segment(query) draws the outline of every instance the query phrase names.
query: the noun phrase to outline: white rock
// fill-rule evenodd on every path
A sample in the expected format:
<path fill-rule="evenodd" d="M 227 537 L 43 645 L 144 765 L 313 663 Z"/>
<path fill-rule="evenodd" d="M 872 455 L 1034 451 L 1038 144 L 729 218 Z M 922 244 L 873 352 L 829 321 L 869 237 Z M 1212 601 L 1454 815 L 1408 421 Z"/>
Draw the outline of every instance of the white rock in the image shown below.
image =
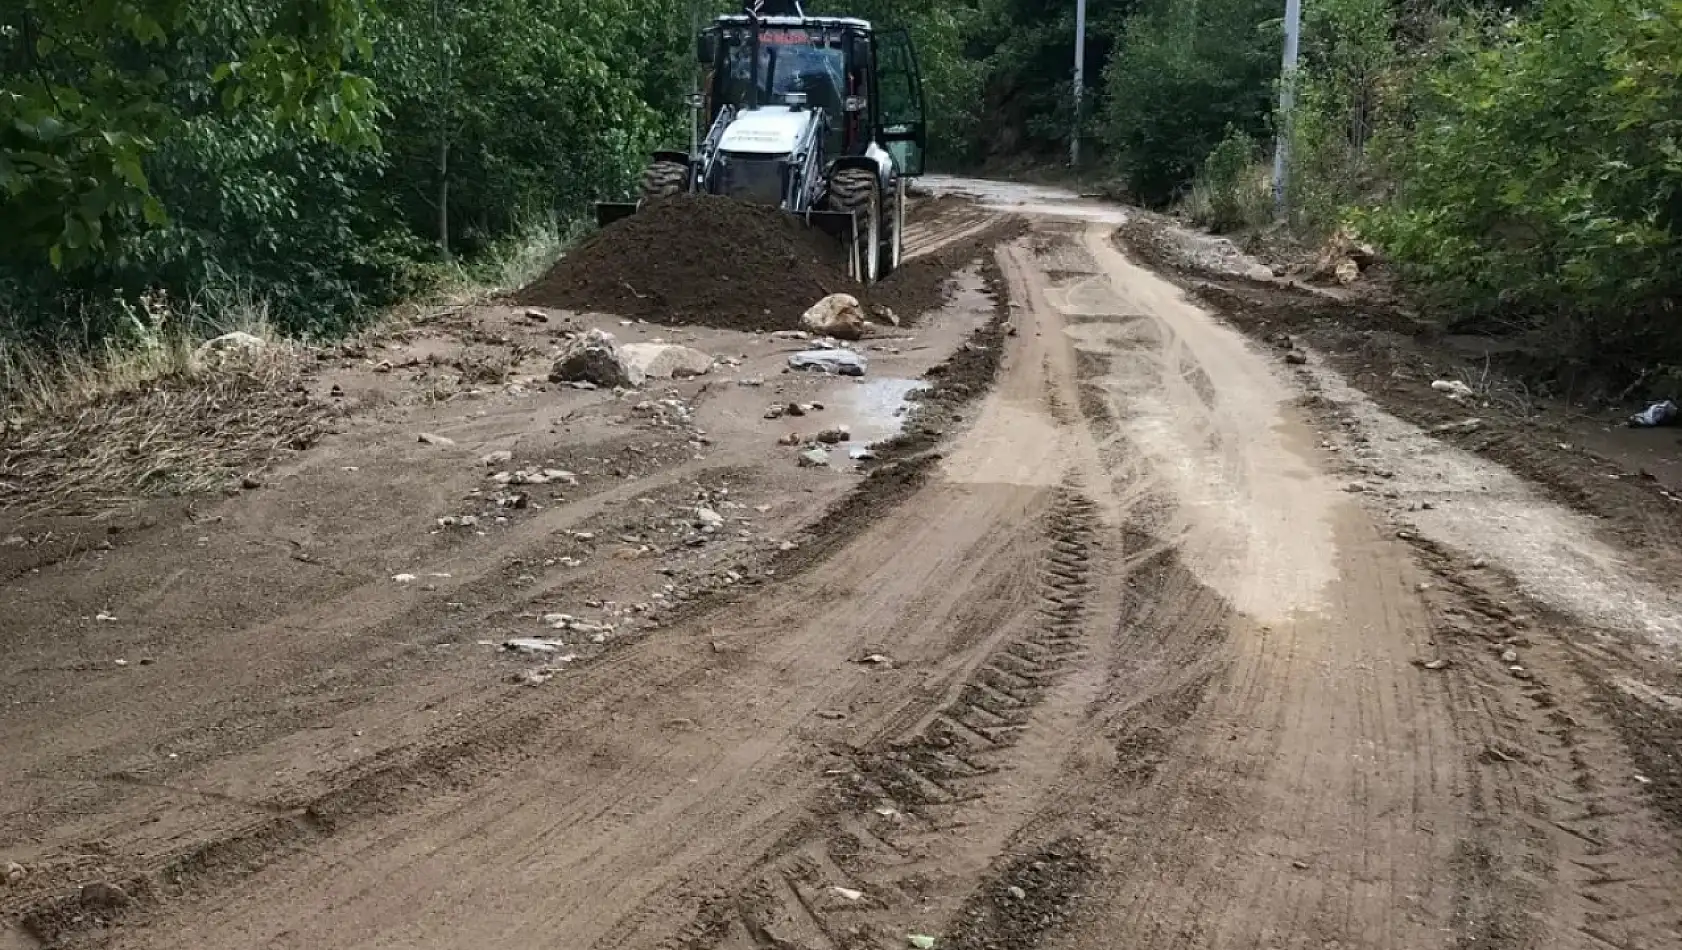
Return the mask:
<path fill-rule="evenodd" d="M 27 875 L 27 871 L 24 866 L 16 862 L 7 862 L 5 867 L 4 880 L 7 885 L 14 886 L 22 882 Z"/>
<path fill-rule="evenodd" d="M 510 462 L 513 457 L 513 452 L 506 450 L 498 450 L 487 454 L 481 457 L 482 464 L 489 466 L 494 466 L 504 464 Z"/>
<path fill-rule="evenodd" d="M 866 323 L 865 315 L 857 299 L 848 294 L 830 294 L 808 309 L 802 317 L 802 326 L 813 332 L 832 336 L 838 339 L 858 340 L 864 335 Z"/>
<path fill-rule="evenodd" d="M 829 453 L 821 448 L 814 447 L 799 454 L 799 466 L 804 467 L 824 467 L 830 464 Z"/>
<path fill-rule="evenodd" d="M 234 331 L 205 341 L 195 350 L 192 359 L 193 367 L 199 369 L 212 369 L 235 363 L 250 361 L 269 346 L 268 342 L 257 336 L 241 331 Z"/>
<path fill-rule="evenodd" d="M 700 507 L 695 510 L 696 521 L 701 525 L 716 528 L 722 527 L 725 523 L 724 517 L 712 509 L 704 507 Z"/>
<path fill-rule="evenodd" d="M 646 378 L 666 379 L 699 376 L 710 372 L 714 362 L 711 356 L 696 349 L 672 344 L 652 343 L 631 343 L 620 346 L 620 353 L 625 363 L 636 373 L 640 373 Z"/>
<path fill-rule="evenodd" d="M 395 582 L 402 584 L 412 583 L 417 579 L 416 575 L 409 573 L 401 573 L 393 575 L 391 579 Z"/>
<path fill-rule="evenodd" d="M 1448 398 L 1456 400 L 1468 398 L 1474 395 L 1473 390 L 1466 384 L 1459 380 L 1435 380 L 1431 385 L 1433 390 L 1444 393 Z"/>

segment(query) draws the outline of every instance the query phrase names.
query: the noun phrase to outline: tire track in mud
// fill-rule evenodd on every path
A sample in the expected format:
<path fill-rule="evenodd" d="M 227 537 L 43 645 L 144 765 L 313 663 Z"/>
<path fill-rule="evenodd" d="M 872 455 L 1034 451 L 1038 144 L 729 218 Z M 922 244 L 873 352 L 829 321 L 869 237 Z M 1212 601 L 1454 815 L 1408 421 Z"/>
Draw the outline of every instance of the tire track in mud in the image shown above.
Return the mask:
<path fill-rule="evenodd" d="M 371 820 L 421 806 L 433 798 L 490 781 L 505 767 L 526 757 L 520 751 L 554 730 L 555 710 L 544 704 L 533 704 L 526 690 L 510 689 L 473 701 L 468 709 L 421 742 L 394 747 L 335 776 L 331 786 L 307 796 L 278 796 L 249 803 L 248 811 L 261 814 L 220 826 L 206 838 L 101 876 L 104 882 L 118 886 L 126 897 L 116 904 L 76 886 L 0 897 L 0 914 L 15 919 L 31 938 L 49 945 L 142 917 L 157 908 L 207 895 L 320 845 Z M 807 529 L 808 544 L 768 556 L 773 575 L 783 584 L 816 569 L 922 488 L 943 452 L 928 445 L 889 445 L 866 479 Z M 998 370 L 1004 308 L 1001 301 L 993 318 L 933 374 L 930 396 L 918 405 L 917 424 L 940 422 L 978 399 Z M 633 674 L 612 688 L 611 696 L 635 695 L 639 684 L 660 684 L 667 689 L 693 679 L 691 664 L 667 662 L 656 668 L 641 667 L 619 653 L 639 640 L 623 640 L 579 673 L 593 681 L 613 680 L 621 669 Z M 666 625 L 694 624 L 763 591 L 758 584 L 694 599 L 662 618 Z M 433 635 L 437 639 L 508 616 L 548 591 L 547 584 L 523 589 L 515 606 L 499 600 L 450 621 L 448 628 Z M 607 501 L 722 467 L 684 464 L 621 491 L 604 493 Z M 493 583 L 501 567 L 483 570 L 480 584 Z M 531 544 L 544 543 L 533 527 Z"/>
<path fill-rule="evenodd" d="M 1046 535 L 1037 568 L 1038 604 L 1009 634 L 992 643 L 949 700 L 923 712 L 917 721 L 884 731 L 850 755 L 848 767 L 839 770 L 820 816 L 786 840 L 744 886 L 706 906 L 694 923 L 665 946 L 674 950 L 745 948 L 832 950 L 902 944 L 908 932 L 938 930 L 941 921 L 928 919 L 930 904 L 956 906 L 1014 830 L 1039 806 L 1037 795 L 1017 802 L 999 802 L 1002 793 L 1018 785 L 1043 792 L 1056 782 L 1028 782 L 1022 772 L 1044 772 L 1052 780 L 1079 733 L 1047 727 L 1065 685 L 1087 656 L 1099 581 L 1094 569 L 1114 548 L 1101 542 L 1095 504 L 1071 481 L 1056 489 L 1043 520 Z M 1080 861 L 1070 846 L 1059 860 Z M 1081 700 L 1070 705 L 1076 716 L 1086 707 Z M 1025 865 L 1014 876 L 1041 872 Z"/>
<path fill-rule="evenodd" d="M 1432 590 L 1432 622 L 1443 657 L 1450 661 L 1449 688 L 1456 704 L 1483 714 L 1461 718 L 1462 739 L 1468 749 L 1472 827 L 1455 870 L 1463 879 L 1455 921 L 1463 929 L 1457 946 L 1486 948 L 1568 946 L 1646 950 L 1676 945 L 1682 938 L 1681 859 L 1647 807 L 1635 764 L 1593 693 L 1595 685 L 1579 673 L 1584 647 L 1573 642 L 1570 620 L 1529 605 L 1510 582 L 1427 540 L 1415 538 L 1412 543 L 1422 564 L 1438 580 Z"/>
<path fill-rule="evenodd" d="M 1054 943 L 1101 911 L 1109 881 L 1132 874 L 1140 856 L 1115 847 L 1140 835 L 1153 819 L 1152 809 L 1137 798 L 1154 784 L 1162 767 L 1177 755 L 1185 727 L 1229 666 L 1220 648 L 1228 635 L 1231 607 L 1179 563 L 1173 544 L 1157 534 L 1171 510 L 1161 500 L 1148 497 L 1131 506 L 1121 534 L 1126 575 L 1100 694 L 1090 703 L 1080 745 L 1070 757 L 1067 774 L 1041 812 L 1016 835 L 996 865 L 972 890 L 939 944 L 957 950 L 1027 950 Z"/>

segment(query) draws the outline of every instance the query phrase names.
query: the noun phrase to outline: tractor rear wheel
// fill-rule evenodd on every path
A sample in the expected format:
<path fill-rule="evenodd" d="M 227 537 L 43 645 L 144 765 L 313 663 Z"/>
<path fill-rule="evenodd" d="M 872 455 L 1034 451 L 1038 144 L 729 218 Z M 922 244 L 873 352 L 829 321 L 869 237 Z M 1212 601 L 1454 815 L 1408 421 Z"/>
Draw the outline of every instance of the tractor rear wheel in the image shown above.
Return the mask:
<path fill-rule="evenodd" d="M 650 163 L 645 170 L 640 181 L 639 197 L 644 201 L 680 194 L 688 190 L 688 184 L 690 169 L 686 164 L 662 159 L 657 159 Z"/>
<path fill-rule="evenodd" d="M 878 179 L 869 169 L 845 168 L 835 172 L 830 179 L 828 201 L 833 210 L 855 212 L 854 248 L 855 278 L 865 284 L 873 283 L 882 276 L 881 245 L 882 226 L 881 217 L 882 204 Z"/>

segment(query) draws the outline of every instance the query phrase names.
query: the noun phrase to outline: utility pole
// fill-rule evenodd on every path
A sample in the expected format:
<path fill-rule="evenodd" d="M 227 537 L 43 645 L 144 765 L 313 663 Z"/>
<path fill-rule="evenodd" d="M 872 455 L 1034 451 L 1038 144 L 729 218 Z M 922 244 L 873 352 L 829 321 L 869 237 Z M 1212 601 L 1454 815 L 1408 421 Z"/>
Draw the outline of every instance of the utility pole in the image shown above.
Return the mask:
<path fill-rule="evenodd" d="M 685 57 L 693 77 L 692 90 L 689 101 L 685 103 L 689 110 L 690 138 L 689 154 L 692 162 L 699 153 L 701 116 L 698 103 L 705 92 L 702 85 L 705 80 L 704 72 L 710 68 L 710 64 L 702 65 L 695 62 L 694 51 L 699 40 L 702 16 L 702 0 L 690 0 L 691 28 L 689 43 L 685 49 Z"/>
<path fill-rule="evenodd" d="M 454 25 L 454 10 L 445 10 L 449 0 L 433 0 L 433 15 L 437 46 L 438 66 L 442 75 L 440 101 L 434 105 L 438 116 L 437 163 L 438 182 L 436 199 L 437 213 L 437 241 L 443 261 L 452 261 L 449 211 L 450 189 L 451 124 L 453 120 L 453 53 L 450 43 L 450 31 Z M 444 22 L 447 13 L 449 17 L 449 23 Z"/>
<path fill-rule="evenodd" d="M 1276 214 L 1281 221 L 1288 215 L 1287 198 L 1289 147 L 1294 121 L 1294 98 L 1299 46 L 1301 7 L 1300 0 L 1287 0 L 1284 25 L 1285 35 L 1279 101 L 1279 123 L 1274 154 L 1273 183 Z"/>
<path fill-rule="evenodd" d="M 1077 0 L 1076 13 L 1076 33 L 1074 47 L 1073 92 L 1073 114 L 1070 145 L 1070 161 L 1072 167 L 1078 169 L 1080 162 L 1081 113 L 1084 88 L 1084 52 L 1086 33 L 1086 20 L 1087 0 Z"/>

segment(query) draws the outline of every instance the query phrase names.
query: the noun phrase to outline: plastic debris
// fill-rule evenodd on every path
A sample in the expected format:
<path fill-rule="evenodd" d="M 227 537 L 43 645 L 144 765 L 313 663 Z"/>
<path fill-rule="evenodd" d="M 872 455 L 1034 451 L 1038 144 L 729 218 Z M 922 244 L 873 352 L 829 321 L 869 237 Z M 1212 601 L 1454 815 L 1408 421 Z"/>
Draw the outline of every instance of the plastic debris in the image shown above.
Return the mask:
<path fill-rule="evenodd" d="M 1677 421 L 1678 407 L 1673 401 L 1665 400 L 1650 405 L 1645 409 L 1631 416 L 1627 424 L 1633 428 L 1647 428 L 1671 425 Z"/>
<path fill-rule="evenodd" d="M 815 349 L 798 352 L 787 357 L 789 366 L 794 369 L 815 370 L 827 373 L 848 376 L 864 376 L 869 362 L 865 357 L 851 350 L 839 349 L 819 350 Z"/>
<path fill-rule="evenodd" d="M 554 654 L 564 647 L 564 643 L 558 640 L 542 638 L 513 638 L 503 642 L 501 646 L 505 650 L 513 652 L 531 654 Z"/>
<path fill-rule="evenodd" d="M 1459 380 L 1436 380 L 1431 385 L 1433 390 L 1444 393 L 1448 398 L 1456 400 L 1468 398 L 1474 395 L 1473 390 L 1466 384 Z"/>

